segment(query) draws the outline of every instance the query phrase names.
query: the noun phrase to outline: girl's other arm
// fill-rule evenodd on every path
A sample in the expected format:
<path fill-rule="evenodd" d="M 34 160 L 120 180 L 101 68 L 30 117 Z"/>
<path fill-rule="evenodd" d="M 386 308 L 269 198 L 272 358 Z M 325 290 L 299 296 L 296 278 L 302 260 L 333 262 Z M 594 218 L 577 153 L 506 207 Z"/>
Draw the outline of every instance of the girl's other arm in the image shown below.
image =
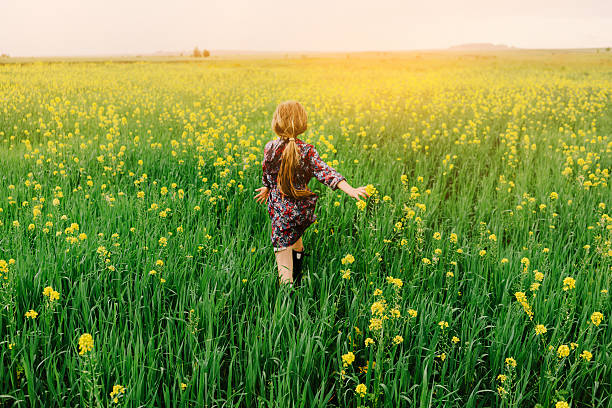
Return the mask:
<path fill-rule="evenodd" d="M 269 144 L 264 147 L 264 157 L 262 161 L 262 184 L 270 190 L 273 186 L 273 181 L 269 170 L 271 155 Z"/>
<path fill-rule="evenodd" d="M 269 172 L 270 158 L 270 153 L 269 148 L 267 143 L 264 149 L 264 158 L 262 161 L 262 183 L 265 187 L 261 187 L 255 190 L 257 193 L 253 198 L 259 203 L 264 203 L 268 198 L 269 192 L 273 185 L 272 178 Z"/>

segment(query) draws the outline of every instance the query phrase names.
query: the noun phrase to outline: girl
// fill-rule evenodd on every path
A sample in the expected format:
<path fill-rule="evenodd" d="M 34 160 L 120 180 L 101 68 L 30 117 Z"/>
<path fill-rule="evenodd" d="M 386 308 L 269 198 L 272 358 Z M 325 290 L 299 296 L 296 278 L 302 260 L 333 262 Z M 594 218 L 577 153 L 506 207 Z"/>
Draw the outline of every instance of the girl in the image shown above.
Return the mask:
<path fill-rule="evenodd" d="M 339 188 L 351 197 L 357 199 L 368 197 L 365 187 L 354 188 L 349 185 L 344 177 L 322 160 L 314 146 L 304 142 L 296 137 L 307 130 L 307 114 L 301 103 L 291 100 L 280 103 L 274 112 L 271 125 L 278 138 L 268 142 L 265 146 L 262 164 L 263 172 L 262 181 L 264 185 L 256 190 L 255 200 L 260 203 L 267 202 L 272 227 L 271 238 L 275 253 L 280 281 L 288 283 L 293 287 L 299 286 L 301 279 L 301 269 L 304 252 L 302 233 L 317 219 L 314 213 L 317 197 L 306 185 L 313 176 L 320 182 L 335 190 Z"/>

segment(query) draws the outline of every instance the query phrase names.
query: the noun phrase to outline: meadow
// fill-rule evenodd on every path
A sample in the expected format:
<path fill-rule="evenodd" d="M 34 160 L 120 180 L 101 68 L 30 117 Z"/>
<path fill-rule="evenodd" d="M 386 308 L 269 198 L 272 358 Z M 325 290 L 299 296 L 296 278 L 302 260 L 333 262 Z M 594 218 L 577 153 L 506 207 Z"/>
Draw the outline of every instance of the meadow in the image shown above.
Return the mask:
<path fill-rule="evenodd" d="M 41 61 L 0 64 L 0 406 L 95 407 L 221 407 L 611 407 L 612 345 L 610 286 L 612 275 L 612 233 L 610 171 L 612 164 L 612 53 L 560 53 L 545 55 L 514 52 L 478 55 L 456 53 L 285 58 L 213 59 L 205 61 Z M 303 236 L 306 249 L 303 286 L 293 293 L 278 285 L 267 210 L 253 200 L 254 189 L 261 186 L 263 145 L 275 136 L 269 126 L 277 103 L 297 99 L 308 111 L 309 128 L 302 137 L 354 186 L 367 185 L 372 197 L 358 202 L 313 180 L 309 185 L 319 196 L 316 221 Z"/>

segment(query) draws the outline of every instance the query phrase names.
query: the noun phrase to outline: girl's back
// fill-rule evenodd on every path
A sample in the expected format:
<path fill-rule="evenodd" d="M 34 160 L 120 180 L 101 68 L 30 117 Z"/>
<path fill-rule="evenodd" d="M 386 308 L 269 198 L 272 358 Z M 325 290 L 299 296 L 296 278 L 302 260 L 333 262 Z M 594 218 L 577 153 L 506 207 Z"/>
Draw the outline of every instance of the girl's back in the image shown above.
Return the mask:
<path fill-rule="evenodd" d="M 305 189 L 312 176 L 318 179 L 317 180 L 335 190 L 339 182 L 345 178 L 321 159 L 315 147 L 299 139 L 295 138 L 300 158 L 299 162 L 293 172 L 292 181 L 297 189 Z M 287 139 L 279 139 L 270 140 L 265 146 L 264 151 L 264 159 L 262 164 L 263 170 L 263 184 L 271 190 L 278 188 L 277 181 L 278 174 L 280 170 L 282 155 L 284 150 L 288 143 Z"/>

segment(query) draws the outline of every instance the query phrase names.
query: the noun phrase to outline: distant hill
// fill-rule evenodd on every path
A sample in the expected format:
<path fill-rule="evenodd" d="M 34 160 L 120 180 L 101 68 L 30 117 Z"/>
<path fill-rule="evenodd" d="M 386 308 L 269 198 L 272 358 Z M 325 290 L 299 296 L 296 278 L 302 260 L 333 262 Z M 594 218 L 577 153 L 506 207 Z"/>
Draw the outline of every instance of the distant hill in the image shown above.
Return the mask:
<path fill-rule="evenodd" d="M 479 51 L 483 51 L 491 50 L 489 51 L 502 50 L 516 50 L 519 48 L 512 46 L 508 46 L 504 44 L 480 43 L 469 43 L 465 44 L 462 44 L 449 47 L 450 50 L 460 50 Z"/>

